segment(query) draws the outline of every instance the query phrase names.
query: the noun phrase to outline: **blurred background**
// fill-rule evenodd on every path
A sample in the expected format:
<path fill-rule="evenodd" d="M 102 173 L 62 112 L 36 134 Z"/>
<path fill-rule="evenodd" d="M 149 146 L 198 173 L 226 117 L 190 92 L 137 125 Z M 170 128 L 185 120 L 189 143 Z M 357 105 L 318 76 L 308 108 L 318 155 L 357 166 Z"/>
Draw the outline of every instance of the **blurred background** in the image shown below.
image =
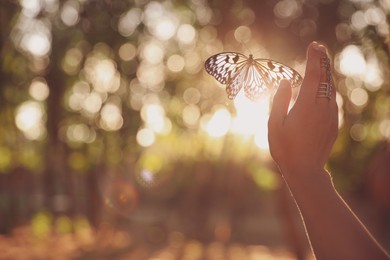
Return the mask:
<path fill-rule="evenodd" d="M 306 46 L 314 39 L 326 44 L 332 56 L 338 91 L 340 133 L 327 167 L 331 172 L 338 190 L 385 248 L 390 249 L 390 93 L 389 76 L 389 0 L 275 0 L 255 1 L 233 0 L 175 0 L 158 1 L 136 0 L 2 0 L 0 4 L 0 259 L 312 259 L 297 210 L 290 197 L 269 154 L 267 139 L 267 125 L 270 97 L 266 96 L 255 104 L 240 95 L 233 101 L 228 99 L 223 86 L 205 72 L 203 63 L 208 57 L 221 51 L 235 51 L 261 58 L 270 58 L 289 65 L 304 75 Z"/>

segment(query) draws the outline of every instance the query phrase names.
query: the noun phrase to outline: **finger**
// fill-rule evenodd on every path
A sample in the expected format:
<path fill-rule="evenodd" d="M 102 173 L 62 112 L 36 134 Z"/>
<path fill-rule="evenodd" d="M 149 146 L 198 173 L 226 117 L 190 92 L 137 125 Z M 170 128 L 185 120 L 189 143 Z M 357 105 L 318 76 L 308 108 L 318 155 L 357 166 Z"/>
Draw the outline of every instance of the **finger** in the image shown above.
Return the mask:
<path fill-rule="evenodd" d="M 283 125 L 284 120 L 288 112 L 288 109 L 291 98 L 292 92 L 290 85 L 291 85 L 289 81 L 285 80 L 284 80 L 282 81 L 281 81 L 280 85 L 274 97 L 271 111 L 269 119 L 269 127 L 270 131 L 274 131 L 277 129 L 281 128 Z"/>
<path fill-rule="evenodd" d="M 307 52 L 307 62 L 304 79 L 299 93 L 298 99 L 301 99 L 311 103 L 315 103 L 316 96 L 321 74 L 320 67 L 320 59 L 326 51 L 326 49 L 322 47 L 316 42 L 312 42 L 309 46 Z"/>
<path fill-rule="evenodd" d="M 327 108 L 330 106 L 328 106 L 332 98 L 332 95 L 334 91 L 333 84 L 332 75 L 330 67 L 330 61 L 328 57 L 326 48 L 322 45 L 319 45 L 319 48 L 323 50 L 324 54 L 320 57 L 320 80 L 319 84 L 317 88 L 316 99 L 316 103 L 322 105 L 321 107 Z"/>
<path fill-rule="evenodd" d="M 331 85 L 332 83 L 332 88 L 331 99 L 334 103 L 334 104 L 338 105 L 336 103 L 336 96 L 337 90 L 333 76 L 333 67 L 331 62 L 330 64 L 329 73 L 331 74 L 330 79 Z"/>

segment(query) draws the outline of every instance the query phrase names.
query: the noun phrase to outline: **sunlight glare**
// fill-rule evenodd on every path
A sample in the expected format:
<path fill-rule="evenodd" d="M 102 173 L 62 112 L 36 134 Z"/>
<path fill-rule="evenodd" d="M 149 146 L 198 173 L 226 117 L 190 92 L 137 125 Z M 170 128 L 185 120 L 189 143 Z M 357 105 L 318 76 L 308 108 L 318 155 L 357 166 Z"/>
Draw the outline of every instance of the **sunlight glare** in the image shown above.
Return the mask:
<path fill-rule="evenodd" d="M 256 145 L 256 146 L 262 150 L 269 150 L 268 135 L 268 127 L 264 127 L 263 130 L 264 131 L 258 132 L 259 133 L 255 134 L 254 141 Z"/>
<path fill-rule="evenodd" d="M 251 102 L 240 92 L 235 99 L 234 103 L 237 113 L 233 120 L 232 132 L 239 134 L 246 135 L 253 135 L 262 131 L 266 128 L 266 124 L 268 119 L 269 107 L 269 99 L 265 98 L 256 102 Z"/>
<path fill-rule="evenodd" d="M 206 132 L 207 132 L 209 136 L 218 138 L 223 136 L 227 134 L 229 130 L 231 123 L 231 116 L 229 111 L 225 108 L 222 107 L 217 109 L 211 117 L 206 126 Z"/>
<path fill-rule="evenodd" d="M 246 98 L 244 94 L 239 93 L 235 99 L 234 103 L 236 110 L 236 114 L 233 118 L 231 132 L 245 138 L 252 136 L 254 136 L 254 139 L 256 146 L 263 150 L 268 150 L 268 126 L 269 104 L 269 98 L 264 98 L 256 102 L 251 102 Z"/>

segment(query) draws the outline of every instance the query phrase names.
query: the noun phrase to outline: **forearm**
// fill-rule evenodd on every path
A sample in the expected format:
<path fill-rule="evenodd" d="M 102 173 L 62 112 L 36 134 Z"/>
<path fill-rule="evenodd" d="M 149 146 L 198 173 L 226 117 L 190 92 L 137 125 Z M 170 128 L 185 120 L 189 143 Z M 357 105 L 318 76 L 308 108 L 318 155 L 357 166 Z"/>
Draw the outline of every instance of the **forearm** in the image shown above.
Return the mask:
<path fill-rule="evenodd" d="M 301 213 L 310 242 L 314 253 L 317 259 L 389 259 L 381 248 L 342 199 L 334 188 L 330 175 L 325 171 L 320 169 L 309 172 L 299 173 L 284 172 L 285 179 L 296 202 Z"/>

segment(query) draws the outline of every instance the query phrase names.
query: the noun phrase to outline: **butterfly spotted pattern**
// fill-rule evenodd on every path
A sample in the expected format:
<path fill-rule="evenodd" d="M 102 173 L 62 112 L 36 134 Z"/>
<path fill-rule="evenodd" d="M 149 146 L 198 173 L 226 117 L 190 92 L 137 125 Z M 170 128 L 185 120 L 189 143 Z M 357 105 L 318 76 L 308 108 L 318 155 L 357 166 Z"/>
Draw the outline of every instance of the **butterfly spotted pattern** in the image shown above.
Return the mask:
<path fill-rule="evenodd" d="M 221 83 L 226 85 L 226 89 L 229 99 L 234 99 L 243 86 L 245 94 L 250 100 L 257 101 L 266 91 L 276 89 L 279 85 L 281 80 L 285 79 L 290 81 L 292 87 L 297 87 L 301 85 L 302 81 L 301 75 L 293 69 L 281 63 L 268 59 L 254 59 L 252 55 L 246 56 L 242 54 L 234 52 L 224 52 L 212 56 L 205 61 L 205 66 L 206 71 Z"/>

